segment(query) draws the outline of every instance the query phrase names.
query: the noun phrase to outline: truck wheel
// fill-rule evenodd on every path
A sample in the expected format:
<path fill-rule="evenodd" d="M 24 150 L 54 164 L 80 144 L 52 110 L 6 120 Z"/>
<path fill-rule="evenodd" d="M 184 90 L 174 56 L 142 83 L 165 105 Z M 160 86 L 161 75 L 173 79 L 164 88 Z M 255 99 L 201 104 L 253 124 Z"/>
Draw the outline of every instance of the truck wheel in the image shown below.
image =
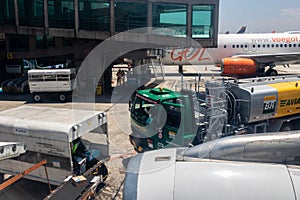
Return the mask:
<path fill-rule="evenodd" d="M 40 102 L 41 100 L 41 98 L 39 94 L 34 94 L 33 97 L 34 102 Z"/>
<path fill-rule="evenodd" d="M 272 69 L 268 69 L 266 72 L 267 76 L 277 76 L 278 74 L 278 72 L 276 70 Z"/>
<path fill-rule="evenodd" d="M 133 146 L 135 151 L 139 153 L 142 153 L 144 150 L 142 146 L 139 144 L 141 143 L 140 139 L 133 136 L 130 136 L 130 142 Z"/>
<path fill-rule="evenodd" d="M 281 132 L 292 131 L 294 130 L 294 127 L 292 123 L 284 123 L 280 129 Z"/>
<path fill-rule="evenodd" d="M 65 102 L 66 101 L 66 97 L 65 94 L 59 94 L 59 99 L 61 102 Z"/>

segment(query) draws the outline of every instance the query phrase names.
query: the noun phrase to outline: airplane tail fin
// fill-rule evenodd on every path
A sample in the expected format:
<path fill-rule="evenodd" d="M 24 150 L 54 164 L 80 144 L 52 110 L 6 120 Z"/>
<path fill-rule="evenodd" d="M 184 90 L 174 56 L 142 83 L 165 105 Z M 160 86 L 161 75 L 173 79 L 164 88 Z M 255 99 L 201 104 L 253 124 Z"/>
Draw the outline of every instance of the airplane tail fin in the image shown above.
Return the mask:
<path fill-rule="evenodd" d="M 237 34 L 245 33 L 247 26 L 243 25 L 237 32 Z"/>

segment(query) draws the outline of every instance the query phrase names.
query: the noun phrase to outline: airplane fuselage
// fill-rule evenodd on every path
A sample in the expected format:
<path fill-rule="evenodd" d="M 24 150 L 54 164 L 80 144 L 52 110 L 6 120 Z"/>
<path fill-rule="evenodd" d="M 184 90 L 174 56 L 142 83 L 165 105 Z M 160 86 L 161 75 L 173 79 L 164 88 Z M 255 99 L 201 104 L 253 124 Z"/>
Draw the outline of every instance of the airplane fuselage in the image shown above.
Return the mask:
<path fill-rule="evenodd" d="M 201 48 L 203 47 L 195 48 L 194 47 L 188 48 L 175 48 L 166 50 L 165 55 L 162 59 L 162 63 L 168 65 L 197 65 L 214 64 L 218 65 L 221 64 L 223 58 L 230 58 L 241 57 L 254 59 L 258 65 L 281 64 L 287 64 L 295 62 L 297 60 L 285 59 L 283 54 L 300 53 L 300 32 L 288 32 L 284 33 L 275 33 L 253 34 L 219 34 L 218 39 L 218 48 Z M 283 59 L 272 59 L 272 54 L 283 57 Z M 262 61 L 259 59 L 267 54 L 268 58 Z"/>

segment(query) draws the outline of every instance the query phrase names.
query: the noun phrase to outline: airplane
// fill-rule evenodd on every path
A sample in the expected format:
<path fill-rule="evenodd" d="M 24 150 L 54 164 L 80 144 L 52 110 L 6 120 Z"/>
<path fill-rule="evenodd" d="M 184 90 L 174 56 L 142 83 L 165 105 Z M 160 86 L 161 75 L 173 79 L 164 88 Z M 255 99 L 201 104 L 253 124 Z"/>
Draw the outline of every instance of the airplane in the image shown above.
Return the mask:
<path fill-rule="evenodd" d="M 261 33 L 257 34 L 253 33 L 249 34 L 218 34 L 218 48 L 201 48 L 203 47 L 195 48 L 192 47 L 188 48 L 179 48 L 165 49 L 161 60 L 163 65 L 208 65 L 213 64 L 219 67 L 221 67 L 222 75 L 245 76 L 261 74 L 265 74 L 269 76 L 275 76 L 279 73 L 274 68 L 278 65 L 282 65 L 289 68 L 289 64 L 295 64 L 300 62 L 300 31 L 288 31 L 290 32 L 278 33 Z"/>
<path fill-rule="evenodd" d="M 236 33 L 238 34 L 245 33 L 247 26 L 244 25 L 242 26 L 241 27 Z M 226 30 L 225 34 L 229 34 L 231 32 L 227 31 Z"/>

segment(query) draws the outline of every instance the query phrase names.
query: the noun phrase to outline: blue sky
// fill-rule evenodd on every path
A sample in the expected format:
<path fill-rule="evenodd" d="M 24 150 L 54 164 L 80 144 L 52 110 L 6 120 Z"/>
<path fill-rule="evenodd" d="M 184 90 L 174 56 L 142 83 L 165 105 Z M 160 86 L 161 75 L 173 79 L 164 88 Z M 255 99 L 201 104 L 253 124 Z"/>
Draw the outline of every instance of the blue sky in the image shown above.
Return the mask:
<path fill-rule="evenodd" d="M 243 25 L 247 25 L 247 29 L 246 32 L 260 33 L 267 32 L 271 32 L 274 30 L 277 32 L 293 31 L 297 30 L 300 31 L 300 0 L 220 0 L 219 27 L 219 33 L 223 33 L 230 30 L 230 33 L 234 33 Z"/>

